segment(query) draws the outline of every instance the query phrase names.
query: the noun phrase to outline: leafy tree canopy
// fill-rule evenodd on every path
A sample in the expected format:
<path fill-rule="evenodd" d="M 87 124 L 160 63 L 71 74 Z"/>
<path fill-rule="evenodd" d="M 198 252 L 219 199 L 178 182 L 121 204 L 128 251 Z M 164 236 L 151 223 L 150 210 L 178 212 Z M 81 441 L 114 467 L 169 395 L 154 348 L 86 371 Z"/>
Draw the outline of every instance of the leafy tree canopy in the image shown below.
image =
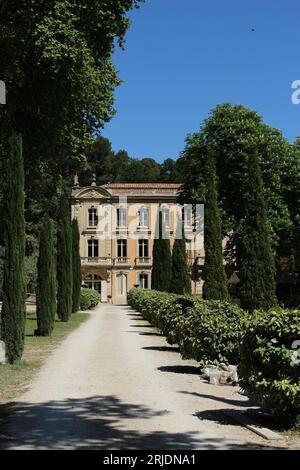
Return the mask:
<path fill-rule="evenodd" d="M 111 55 L 114 50 L 116 39 L 123 48 L 125 34 L 130 22 L 126 13 L 131 9 L 137 7 L 142 0 L 71 0 L 1 0 L 0 8 L 1 79 L 6 82 L 8 95 L 7 105 L 0 110 L 0 123 L 2 128 L 14 129 L 23 136 L 27 195 L 26 203 L 28 214 L 35 213 L 35 205 L 43 196 L 47 208 L 48 192 L 54 191 L 60 175 L 65 177 L 84 164 L 86 147 L 92 143 L 94 136 L 113 115 L 113 92 L 120 83 L 116 70 L 111 61 Z M 40 190 L 45 186 L 45 192 Z"/>
<path fill-rule="evenodd" d="M 80 171 L 79 176 L 81 186 L 87 186 L 91 184 L 92 174 L 96 173 L 96 180 L 98 185 L 109 183 L 155 183 L 159 182 L 172 183 L 176 183 L 181 181 L 181 176 L 177 166 L 177 162 L 169 157 L 161 164 L 157 162 L 152 158 L 135 159 L 129 156 L 126 150 L 121 150 L 117 152 L 113 151 L 111 142 L 106 137 L 98 136 L 87 151 L 86 158 L 87 162 L 84 170 Z"/>
<path fill-rule="evenodd" d="M 183 200 L 196 202 L 203 201 L 206 184 L 204 176 L 205 160 L 208 150 L 213 151 L 216 156 L 216 163 L 218 183 L 219 203 L 223 221 L 224 235 L 237 228 L 244 211 L 245 202 L 244 179 L 248 171 L 247 164 L 247 155 L 254 150 L 257 154 L 262 171 L 264 196 L 266 200 L 268 219 L 272 235 L 273 246 L 277 249 L 277 254 L 290 252 L 295 236 L 294 232 L 297 224 L 296 208 L 299 207 L 299 152 L 297 146 L 289 144 L 283 137 L 281 132 L 266 125 L 256 112 L 239 105 L 224 104 L 216 107 L 202 125 L 198 133 L 188 136 L 186 147 L 178 163 L 178 167 L 185 176 L 185 183 L 182 195 Z"/>

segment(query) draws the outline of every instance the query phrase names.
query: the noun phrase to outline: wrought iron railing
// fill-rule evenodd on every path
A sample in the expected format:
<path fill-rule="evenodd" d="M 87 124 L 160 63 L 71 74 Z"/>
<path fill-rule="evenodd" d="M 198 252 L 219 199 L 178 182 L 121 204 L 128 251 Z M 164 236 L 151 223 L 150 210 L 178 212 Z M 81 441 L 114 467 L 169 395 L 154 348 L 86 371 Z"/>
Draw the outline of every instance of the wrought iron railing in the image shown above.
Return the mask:
<path fill-rule="evenodd" d="M 82 256 L 81 261 L 83 265 L 94 264 L 103 265 L 107 266 L 112 265 L 112 258 L 110 257 L 83 257 Z"/>
<path fill-rule="evenodd" d="M 152 258 L 148 257 L 137 257 L 135 261 L 137 266 L 148 265 L 152 265 Z"/>

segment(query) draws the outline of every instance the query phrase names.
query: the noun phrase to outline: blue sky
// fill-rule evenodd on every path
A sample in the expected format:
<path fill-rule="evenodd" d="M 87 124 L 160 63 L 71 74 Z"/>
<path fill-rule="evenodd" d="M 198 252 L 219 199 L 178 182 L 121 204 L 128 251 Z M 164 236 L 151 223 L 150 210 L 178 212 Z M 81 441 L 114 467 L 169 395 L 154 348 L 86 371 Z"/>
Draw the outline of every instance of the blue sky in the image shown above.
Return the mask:
<path fill-rule="evenodd" d="M 300 60 L 299 56 L 300 32 L 300 0 L 148 0 L 140 9 L 131 13 L 132 25 L 127 34 L 125 51 L 116 50 L 114 62 L 124 83 L 115 92 L 117 114 L 105 128 L 102 134 L 111 140 L 115 150 L 126 149 L 130 156 L 138 158 L 151 157 L 161 161 L 168 157 L 177 158 L 184 145 L 186 135 L 199 129 L 200 122 L 207 117 L 211 109 L 219 103 L 228 102 L 242 104 L 258 111 L 267 124 L 282 130 L 287 139 L 292 142 L 300 133 L 300 107 L 291 103 L 291 85 L 294 80 L 300 80 Z"/>

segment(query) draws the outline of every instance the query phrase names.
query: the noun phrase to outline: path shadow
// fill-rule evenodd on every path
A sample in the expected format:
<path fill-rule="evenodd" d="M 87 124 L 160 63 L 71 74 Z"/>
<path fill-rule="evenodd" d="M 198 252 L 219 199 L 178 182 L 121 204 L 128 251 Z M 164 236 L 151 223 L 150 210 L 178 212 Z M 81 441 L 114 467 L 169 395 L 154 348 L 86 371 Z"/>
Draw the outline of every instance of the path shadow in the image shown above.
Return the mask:
<path fill-rule="evenodd" d="M 193 415 L 196 417 L 200 420 L 203 421 L 210 421 L 216 423 L 220 425 L 228 426 L 230 423 L 230 425 L 241 426 L 241 425 L 224 414 L 222 409 L 213 409 L 209 410 L 205 410 L 200 412 L 197 412 Z"/>
<path fill-rule="evenodd" d="M 138 331 L 139 335 L 146 336 L 154 336 L 163 337 L 163 335 L 159 333 L 155 332 L 139 332 Z"/>
<path fill-rule="evenodd" d="M 192 395 L 198 397 L 202 399 L 207 399 L 235 406 L 244 407 L 248 408 L 251 407 L 257 407 L 257 404 L 254 403 L 247 399 L 248 400 L 234 400 L 207 394 L 201 394 L 196 392 L 180 391 L 179 392 L 179 393 L 188 395 Z"/>
<path fill-rule="evenodd" d="M 139 330 L 127 330 L 124 332 L 129 333 L 136 333 L 143 336 L 155 336 L 162 337 L 163 335 L 157 332 L 151 332 L 145 331 L 147 332 L 142 332 Z"/>
<path fill-rule="evenodd" d="M 227 426 L 229 424 L 235 426 L 241 427 L 242 426 L 239 422 L 232 418 L 228 415 L 223 412 L 226 411 L 237 411 L 236 407 L 232 409 L 228 408 L 224 408 L 222 409 L 216 409 L 206 410 L 199 412 L 195 413 L 194 416 L 195 416 L 201 420 L 205 420 L 220 424 L 221 425 L 225 425 Z M 259 423 L 258 424 L 256 420 L 252 422 L 258 427 L 260 426 Z M 272 429 L 272 427 L 269 428 Z M 248 413 L 247 414 L 249 417 Z"/>
<path fill-rule="evenodd" d="M 242 445 L 231 443 L 229 439 L 209 438 L 204 434 L 202 439 L 201 434 L 193 432 L 166 432 L 160 431 L 142 432 L 135 429 L 138 420 L 147 420 L 159 416 L 163 416 L 168 412 L 153 410 L 141 405 L 122 402 L 115 396 L 96 396 L 79 399 L 69 399 L 32 404 L 26 403 L 13 403 L 13 415 L 9 419 L 6 430 L 6 439 L 1 440 L 1 449 L 47 449 L 51 450 L 56 449 L 109 450 L 151 449 L 160 450 L 184 450 L 203 449 L 207 450 L 265 448 L 265 446 L 249 444 Z"/>
<path fill-rule="evenodd" d="M 158 367 L 158 370 L 162 372 L 176 373 L 179 374 L 187 374 L 200 375 L 201 367 L 185 365 L 178 365 L 176 366 L 164 366 Z"/>
<path fill-rule="evenodd" d="M 137 324 L 139 325 L 130 325 L 131 327 L 136 328 L 150 328 L 154 329 L 154 327 L 152 325 L 148 324 L 143 325 Z"/>
<path fill-rule="evenodd" d="M 141 314 L 133 309 L 129 306 L 122 306 L 123 311 L 127 313 L 127 314 L 134 315 L 141 315 Z"/>
<path fill-rule="evenodd" d="M 150 350 L 162 352 L 170 352 L 179 353 L 180 351 L 179 347 L 165 346 L 148 346 L 146 347 L 142 347 L 142 349 L 146 350 Z"/>

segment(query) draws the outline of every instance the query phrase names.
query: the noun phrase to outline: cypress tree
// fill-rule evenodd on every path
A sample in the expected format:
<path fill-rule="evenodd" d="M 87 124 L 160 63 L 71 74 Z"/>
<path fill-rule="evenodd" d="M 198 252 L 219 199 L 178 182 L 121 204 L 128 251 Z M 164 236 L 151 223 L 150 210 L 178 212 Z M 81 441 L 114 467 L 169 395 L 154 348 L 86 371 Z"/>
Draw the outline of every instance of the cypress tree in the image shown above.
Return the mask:
<path fill-rule="evenodd" d="M 54 326 L 56 311 L 56 271 L 55 248 L 55 236 L 54 225 L 50 218 L 47 215 L 42 222 L 40 233 L 39 253 L 38 264 L 37 311 L 37 323 L 38 327 L 35 333 L 38 336 L 51 336 Z"/>
<path fill-rule="evenodd" d="M 5 342 L 7 359 L 10 364 L 22 358 L 24 343 L 26 313 L 25 300 L 25 279 L 24 272 L 25 250 L 25 231 L 24 208 L 24 169 L 22 149 L 22 137 L 14 133 L 7 141 L 7 153 L 5 154 L 4 171 L 6 176 L 5 193 L 5 209 L 3 215 L 3 241 L 5 250 L 4 261 L 3 286 L 3 300 L 1 316 L 1 339 Z"/>
<path fill-rule="evenodd" d="M 203 278 L 204 276 L 203 298 L 209 300 L 227 300 L 229 296 L 227 284 L 227 280 L 223 263 L 222 237 L 220 211 L 218 206 L 216 176 L 216 168 L 214 155 L 208 153 L 205 167 L 206 179 L 205 212 L 204 237 L 205 259 Z"/>
<path fill-rule="evenodd" d="M 61 197 L 60 202 L 58 226 L 57 247 L 57 282 L 58 286 L 57 293 L 57 312 L 60 320 L 64 322 L 68 322 L 72 312 L 72 285 L 73 281 L 72 270 L 72 232 L 70 220 L 70 208 L 67 196 L 64 193 Z"/>
<path fill-rule="evenodd" d="M 182 228 L 182 224 L 178 221 L 177 228 L 177 235 L 174 244 L 172 254 L 172 274 L 170 288 L 170 292 L 171 292 L 183 295 L 187 295 L 191 294 L 191 278 L 188 271 L 187 255 L 186 248 L 186 243 L 184 235 Z"/>
<path fill-rule="evenodd" d="M 73 270 L 72 268 L 73 276 L 73 289 L 72 294 L 73 298 L 72 303 L 72 309 L 73 313 L 78 312 L 80 305 L 80 296 L 82 280 L 81 269 L 80 246 L 80 236 L 78 223 L 77 219 L 73 219 L 72 224 L 72 260 Z"/>
<path fill-rule="evenodd" d="M 276 305 L 275 286 L 275 258 L 272 252 L 263 187 L 262 176 L 258 155 L 256 151 L 249 153 L 246 160 L 247 164 L 247 171 L 244 184 L 244 195 L 243 199 L 244 207 L 244 215 L 237 232 L 237 259 L 239 267 L 241 284 L 240 285 L 239 296 L 242 307 L 247 310 L 262 309 L 266 310 Z"/>
<path fill-rule="evenodd" d="M 152 289 L 160 291 L 169 292 L 170 288 L 171 279 L 172 273 L 172 265 L 170 243 L 170 239 L 166 237 L 166 235 L 162 222 L 162 214 L 160 210 L 159 216 L 157 233 L 158 237 L 154 240 L 153 253 L 152 283 Z"/>

